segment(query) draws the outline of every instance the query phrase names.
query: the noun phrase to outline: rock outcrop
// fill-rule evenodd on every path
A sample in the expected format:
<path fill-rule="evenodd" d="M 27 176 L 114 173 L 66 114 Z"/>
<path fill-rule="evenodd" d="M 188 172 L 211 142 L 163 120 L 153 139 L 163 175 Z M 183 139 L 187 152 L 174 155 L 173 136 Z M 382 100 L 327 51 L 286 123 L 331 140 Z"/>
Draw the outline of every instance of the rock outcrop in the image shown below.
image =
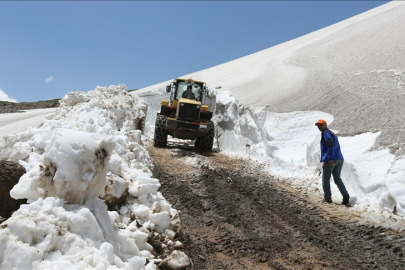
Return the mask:
<path fill-rule="evenodd" d="M 10 196 L 10 191 L 18 182 L 21 176 L 26 172 L 24 168 L 20 165 L 11 161 L 0 161 L 0 217 L 7 218 L 11 216 L 12 212 L 18 210 L 20 205 L 26 203 L 26 199 L 16 200 Z"/>
<path fill-rule="evenodd" d="M 185 253 L 181 251 L 175 250 L 159 264 L 159 269 L 174 270 L 182 270 L 187 268 L 191 263 L 190 259 L 189 258 Z"/>
<path fill-rule="evenodd" d="M 126 200 L 128 195 L 128 190 L 129 182 L 126 182 L 125 180 L 118 176 L 113 174 L 107 174 L 106 178 L 107 182 L 105 188 L 100 195 L 99 198 L 103 199 L 108 207 L 109 210 L 112 211 L 116 208 L 115 207 L 125 203 Z"/>
<path fill-rule="evenodd" d="M 52 100 L 33 102 L 23 102 L 19 103 L 5 102 L 4 101 L 0 102 L 0 113 L 11 113 L 20 112 L 26 110 L 36 109 L 47 108 L 52 108 L 59 107 L 59 99 L 54 99 L 56 100 Z"/>

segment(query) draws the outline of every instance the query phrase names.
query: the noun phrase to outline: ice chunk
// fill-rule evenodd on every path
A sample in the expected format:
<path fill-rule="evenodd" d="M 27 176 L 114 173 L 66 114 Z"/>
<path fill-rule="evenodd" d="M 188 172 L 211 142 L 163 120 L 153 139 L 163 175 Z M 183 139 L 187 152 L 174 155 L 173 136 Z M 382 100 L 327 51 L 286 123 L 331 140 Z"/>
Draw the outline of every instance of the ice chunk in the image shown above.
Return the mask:
<path fill-rule="evenodd" d="M 115 146 L 115 142 L 112 138 L 88 133 L 65 129 L 56 129 L 45 147 L 44 160 L 44 165 L 39 167 L 34 167 L 23 176 L 18 184 L 12 189 L 10 193 L 13 198 L 20 199 L 25 198 L 35 200 L 41 197 L 56 196 L 64 199 L 70 203 L 80 204 L 87 200 L 98 198 L 106 183 L 106 175 L 108 167 L 108 160 Z"/>

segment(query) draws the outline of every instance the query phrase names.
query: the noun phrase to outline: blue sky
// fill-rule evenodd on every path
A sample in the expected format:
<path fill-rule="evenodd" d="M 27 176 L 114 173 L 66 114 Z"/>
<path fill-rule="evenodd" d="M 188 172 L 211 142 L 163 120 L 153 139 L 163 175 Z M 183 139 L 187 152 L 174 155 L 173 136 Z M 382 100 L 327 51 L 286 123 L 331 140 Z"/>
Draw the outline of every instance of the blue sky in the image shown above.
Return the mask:
<path fill-rule="evenodd" d="M 215 66 L 256 52 L 312 32 L 384 4 L 389 1 L 201 1 L 153 1 L 149 2 L 135 1 L 93 1 L 81 2 L 77 1 L 61 2 L 46 1 L 32 2 L 10 2 L 0 1 L 0 101 L 5 95 L 20 102 L 60 98 L 70 91 L 88 91 L 100 86 L 123 83 L 127 85 L 127 89 L 135 89 L 144 87 L 190 73 Z"/>

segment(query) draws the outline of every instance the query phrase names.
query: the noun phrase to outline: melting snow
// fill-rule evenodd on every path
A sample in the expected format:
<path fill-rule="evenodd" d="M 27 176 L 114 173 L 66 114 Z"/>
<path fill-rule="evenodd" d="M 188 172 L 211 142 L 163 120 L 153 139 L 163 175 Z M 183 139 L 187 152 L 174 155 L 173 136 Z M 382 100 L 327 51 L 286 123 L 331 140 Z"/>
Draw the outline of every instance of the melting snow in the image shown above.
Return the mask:
<path fill-rule="evenodd" d="M 0 141 L 1 159 L 19 162 L 27 171 L 10 193 L 15 198 L 29 198 L 29 204 L 24 205 L 2 224 L 0 232 L 0 251 L 2 255 L 1 268 L 12 269 L 119 269 L 155 269 L 153 249 L 146 241 L 150 231 L 156 231 L 164 235 L 170 242 L 174 233 L 170 228 L 172 219 L 177 213 L 157 190 L 160 185 L 158 180 L 151 177 L 149 155 L 143 146 L 141 131 L 135 129 L 146 116 L 147 104 L 141 99 L 129 95 L 125 90 L 125 85 L 101 87 L 87 93 L 79 92 L 68 93 L 61 101 L 61 106 L 47 120 L 39 122 L 36 127 L 29 127 L 19 133 L 4 135 Z M 118 212 L 109 212 L 106 205 L 99 197 L 109 200 L 119 200 L 128 188 L 128 198 Z"/>

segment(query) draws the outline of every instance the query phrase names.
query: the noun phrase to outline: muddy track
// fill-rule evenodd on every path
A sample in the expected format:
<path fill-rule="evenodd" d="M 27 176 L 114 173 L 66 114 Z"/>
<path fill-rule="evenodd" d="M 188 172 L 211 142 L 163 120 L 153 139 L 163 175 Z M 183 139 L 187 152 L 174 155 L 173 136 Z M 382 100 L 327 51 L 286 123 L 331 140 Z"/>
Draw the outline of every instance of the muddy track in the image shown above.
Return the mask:
<path fill-rule="evenodd" d="M 192 259 L 193 265 L 190 269 L 405 269 L 405 260 L 403 247 L 405 242 L 405 234 L 387 230 L 380 227 L 375 228 L 356 224 L 329 215 L 309 198 L 292 190 L 263 172 L 259 166 L 241 159 L 231 158 L 218 153 L 207 154 L 196 152 L 194 148 L 184 145 L 174 144 L 165 149 L 149 147 L 149 151 L 154 163 L 153 173 L 162 185 L 160 190 L 173 207 L 181 211 L 182 233 L 178 238 L 184 245 L 184 252 Z M 349 207 L 333 205 L 341 212 L 350 211 Z"/>

